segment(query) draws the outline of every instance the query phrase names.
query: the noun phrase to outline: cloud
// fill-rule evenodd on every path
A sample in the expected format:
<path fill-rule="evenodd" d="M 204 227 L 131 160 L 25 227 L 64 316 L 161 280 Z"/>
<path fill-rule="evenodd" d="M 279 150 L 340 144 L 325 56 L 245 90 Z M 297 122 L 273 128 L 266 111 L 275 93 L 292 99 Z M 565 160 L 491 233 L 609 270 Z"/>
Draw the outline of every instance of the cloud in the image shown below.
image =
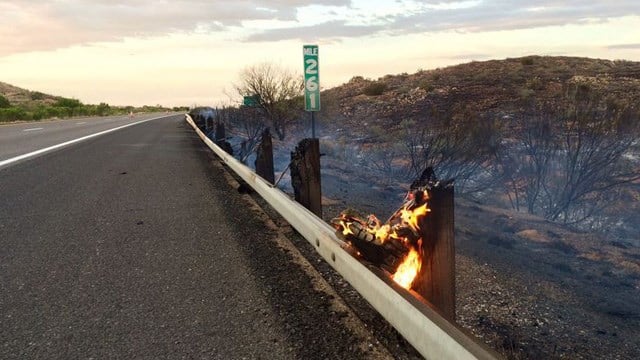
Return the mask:
<path fill-rule="evenodd" d="M 298 27 L 274 29 L 269 31 L 254 34 L 249 36 L 246 41 L 254 42 L 275 41 L 283 39 L 299 39 L 303 41 L 315 41 L 320 37 L 326 41 L 338 38 L 355 37 L 359 37 L 375 33 L 383 29 L 383 27 L 378 25 L 370 25 L 366 26 L 358 25 L 349 25 L 343 20 L 337 20 L 314 25 Z"/>
<path fill-rule="evenodd" d="M 480 53 L 461 53 L 463 54 L 456 55 L 444 56 L 442 57 L 443 59 L 452 60 L 456 62 L 473 60 L 477 61 L 490 59 L 494 56 L 490 54 Z"/>
<path fill-rule="evenodd" d="M 462 8 L 440 9 L 431 10 L 427 9 L 415 14 L 396 17 L 389 26 L 392 30 L 401 33 L 408 33 L 428 31 L 456 30 L 474 32 L 521 29 L 581 23 L 589 21 L 604 21 L 609 18 L 631 15 L 640 15 L 640 7 L 636 0 L 604 1 L 592 1 L 578 0 L 568 1 L 546 0 L 534 2 L 518 0 L 520 1 L 496 1 L 470 2 L 471 6 Z"/>
<path fill-rule="evenodd" d="M 640 50 L 640 43 L 633 43 L 631 44 L 623 44 L 611 45 L 607 47 L 610 50 Z"/>
<path fill-rule="evenodd" d="M 399 35 L 417 33 L 448 31 L 479 32 L 535 28 L 558 25 L 575 24 L 597 21 L 605 21 L 610 18 L 634 15 L 640 15 L 640 6 L 636 0 L 603 1 L 573 0 L 566 1 L 544 0 L 533 2 L 526 0 L 500 0 L 492 1 L 470 0 L 422 1 L 397 1 L 411 9 L 404 13 L 381 15 L 365 24 L 354 25 L 347 21 L 340 22 L 336 21 L 314 26 L 316 39 L 333 38 L 338 34 L 343 37 L 357 37 L 382 33 Z M 302 39 L 304 33 L 309 27 L 283 28 L 266 30 L 248 37 L 246 41 L 270 41 L 292 39 Z"/>
<path fill-rule="evenodd" d="M 70 0 L 66 1 L 46 0 L 35 1 L 27 0 L 0 0 L 0 56 L 20 52 L 56 49 L 91 42 L 120 40 L 126 37 L 157 36 L 178 32 L 204 31 L 221 31 L 233 26 L 241 26 L 244 21 L 263 20 L 295 21 L 298 8 L 311 5 L 335 6 L 350 7 L 350 0 L 222 0 L 190 0 L 161 2 L 150 0 Z"/>
<path fill-rule="evenodd" d="M 189 0 L 160 2 L 152 0 L 0 0 L 0 56 L 29 51 L 52 50 L 78 45 L 106 41 L 120 41 L 125 38 L 162 36 L 173 33 L 241 31 L 231 37 L 243 37 L 246 42 L 262 42 L 295 39 L 320 42 L 377 35 L 395 35 L 447 31 L 480 32 L 531 28 L 598 21 L 624 16 L 640 15 L 640 7 L 637 0 L 542 0 L 534 2 L 526 0 L 262 0 Z M 310 21 L 305 16 L 321 14 Z"/>

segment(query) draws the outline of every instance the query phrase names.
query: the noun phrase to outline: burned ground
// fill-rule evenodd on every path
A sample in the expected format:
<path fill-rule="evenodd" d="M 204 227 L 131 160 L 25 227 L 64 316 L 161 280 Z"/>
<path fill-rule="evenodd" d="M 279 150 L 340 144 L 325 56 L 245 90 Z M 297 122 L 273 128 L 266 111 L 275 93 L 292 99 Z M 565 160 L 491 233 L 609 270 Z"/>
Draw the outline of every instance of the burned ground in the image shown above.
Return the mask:
<path fill-rule="evenodd" d="M 623 247 L 601 236 L 573 231 L 539 218 L 503 210 L 459 198 L 456 203 L 456 250 L 457 322 L 490 345 L 510 358 L 634 358 L 640 354 L 640 348 L 637 343 L 622 340 L 640 337 L 640 267 L 637 260 L 640 249 L 632 246 Z M 351 179 L 352 174 L 341 173 L 340 178 L 333 175 L 323 177 L 323 190 L 326 197 L 335 200 L 325 207 L 325 220 L 338 213 L 347 205 L 373 213 L 383 214 L 399 204 L 402 191 L 369 186 L 362 180 Z"/>
<path fill-rule="evenodd" d="M 640 337 L 640 246 L 638 215 L 640 191 L 637 183 L 616 196 L 606 214 L 612 221 L 597 231 L 590 231 L 511 209 L 505 194 L 492 189 L 456 194 L 457 323 L 509 358 L 611 358 L 630 359 L 640 357 L 640 346 L 633 340 Z M 317 115 L 322 156 L 323 216 L 328 222 L 348 207 L 386 219 L 400 205 L 412 178 L 404 169 L 408 161 L 395 151 L 405 145 L 390 136 L 402 132 L 403 124 L 420 121 L 436 113 L 458 121 L 464 129 L 466 116 L 470 116 L 468 121 L 495 120 L 508 135 L 520 130 L 517 120 L 532 116 L 531 100 L 557 110 L 569 106 L 566 95 L 569 88 L 586 89 L 596 96 L 606 95 L 614 103 L 634 107 L 640 97 L 640 63 L 563 57 L 528 57 L 498 61 L 475 62 L 454 67 L 386 77 L 375 80 L 354 77 L 349 83 L 323 92 L 323 112 Z M 316 259 L 310 261 L 331 279 L 332 284 L 367 323 L 381 321 L 338 276 Z M 308 132 L 308 124 L 302 122 L 296 137 L 274 142 L 276 177 L 286 168 L 290 151 Z M 415 356 L 407 345 L 382 324 L 375 331 L 385 335 L 386 348 L 399 350 L 394 355 L 400 359 Z M 633 161 L 638 146 L 637 141 L 625 156 Z M 286 191 L 291 191 L 286 175 L 278 186 Z M 312 250 L 302 252 L 308 257 L 314 258 Z M 372 92 L 375 83 L 385 84 Z M 378 157 L 391 154 L 392 160 Z"/>

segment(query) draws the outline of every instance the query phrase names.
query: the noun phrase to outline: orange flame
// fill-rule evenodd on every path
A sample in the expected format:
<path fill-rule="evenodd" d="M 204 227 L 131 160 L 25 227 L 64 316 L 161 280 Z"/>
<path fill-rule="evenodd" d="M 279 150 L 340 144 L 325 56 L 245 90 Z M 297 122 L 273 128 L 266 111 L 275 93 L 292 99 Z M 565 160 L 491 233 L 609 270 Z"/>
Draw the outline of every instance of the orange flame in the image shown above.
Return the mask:
<path fill-rule="evenodd" d="M 366 222 L 360 219 L 342 214 L 337 229 L 342 231 L 342 235 L 356 235 L 349 226 L 357 222 L 362 227 L 357 227 L 375 236 L 376 242 L 381 245 L 390 240 L 400 242 L 404 247 L 409 249 L 409 251 L 396 270 L 392 277 L 395 282 L 406 289 L 410 289 L 413 282 L 420 270 L 422 264 L 422 260 L 418 250 L 421 246 L 422 239 L 416 237 L 420 232 L 420 228 L 419 224 L 422 218 L 428 214 L 431 210 L 428 206 L 429 195 L 426 190 L 422 193 L 409 193 L 407 196 L 408 201 L 397 211 L 393 215 L 388 222 L 384 224 L 373 215 L 369 216 Z M 412 230 L 414 235 L 411 239 L 403 235 L 406 231 L 401 231 L 403 228 Z"/>
<path fill-rule="evenodd" d="M 376 238 L 380 240 L 381 243 L 384 243 L 390 236 L 391 226 L 387 224 L 385 224 L 379 228 L 375 229 L 375 234 Z"/>
<path fill-rule="evenodd" d="M 393 276 L 393 280 L 401 286 L 407 289 L 410 289 L 413 282 L 419 271 L 421 267 L 421 259 L 419 253 L 413 248 L 411 248 L 408 254 L 403 261 L 399 266 Z"/>
<path fill-rule="evenodd" d="M 419 228 L 418 224 L 420 218 L 426 215 L 430 210 L 427 206 L 427 203 L 424 204 L 412 210 L 404 209 L 401 210 L 401 217 L 404 222 L 412 229 L 417 231 Z"/>
<path fill-rule="evenodd" d="M 350 222 L 340 221 L 340 225 L 342 226 L 342 232 L 345 236 L 350 234 L 354 234 L 351 230 L 349 226 L 351 224 Z"/>

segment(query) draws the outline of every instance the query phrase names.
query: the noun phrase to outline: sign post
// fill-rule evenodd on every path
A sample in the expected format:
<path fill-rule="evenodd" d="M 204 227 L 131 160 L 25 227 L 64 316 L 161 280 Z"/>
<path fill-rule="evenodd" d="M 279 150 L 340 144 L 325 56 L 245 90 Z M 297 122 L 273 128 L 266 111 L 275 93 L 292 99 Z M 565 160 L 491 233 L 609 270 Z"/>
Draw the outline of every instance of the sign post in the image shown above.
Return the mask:
<path fill-rule="evenodd" d="M 303 45 L 304 75 L 305 103 L 305 110 L 311 112 L 312 132 L 312 138 L 315 138 L 315 117 L 314 115 L 316 111 L 320 111 L 320 95 L 319 74 L 318 45 Z"/>

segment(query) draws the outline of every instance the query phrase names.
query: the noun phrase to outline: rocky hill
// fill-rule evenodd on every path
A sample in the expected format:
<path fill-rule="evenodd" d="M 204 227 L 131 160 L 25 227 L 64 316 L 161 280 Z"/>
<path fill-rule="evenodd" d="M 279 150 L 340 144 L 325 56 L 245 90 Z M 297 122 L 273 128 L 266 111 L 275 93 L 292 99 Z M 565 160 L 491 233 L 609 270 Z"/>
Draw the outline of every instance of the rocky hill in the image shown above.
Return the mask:
<path fill-rule="evenodd" d="M 581 58 L 529 56 L 522 58 L 476 62 L 410 74 L 390 75 L 374 80 L 356 76 L 347 83 L 322 92 L 323 110 L 319 117 L 323 168 L 323 205 L 326 221 L 348 207 L 385 217 L 399 205 L 412 176 L 409 165 L 411 155 L 439 157 L 438 151 L 452 150 L 469 154 L 453 158 L 454 167 L 470 160 L 481 175 L 474 181 L 482 185 L 464 194 L 456 181 L 456 247 L 458 322 L 509 358 L 520 359 L 559 358 L 638 358 L 640 348 L 625 340 L 640 337 L 640 179 L 640 155 L 638 126 L 640 122 L 640 63 Z M 616 148 L 615 158 L 631 177 L 624 187 L 612 192 L 601 186 L 607 178 L 598 178 L 599 185 L 580 202 L 580 206 L 602 202 L 607 206 L 582 209 L 602 210 L 597 219 L 578 225 L 566 217 L 552 218 L 538 202 L 531 200 L 531 207 L 540 206 L 538 214 L 530 214 L 525 205 L 514 206 L 532 196 L 531 178 L 537 154 L 533 145 L 543 146 L 545 137 L 559 142 L 547 150 L 552 166 L 542 181 L 559 180 L 566 170 L 562 166 L 575 155 L 574 168 L 584 166 L 580 176 L 590 176 L 607 166 L 597 155 Z M 427 140 L 444 127 L 448 131 L 434 143 Z M 478 124 L 489 124 L 486 132 L 478 132 Z M 454 147 L 471 139 L 471 147 Z M 428 146 L 437 148 L 432 153 L 424 151 Z M 455 146 L 438 148 L 443 142 Z M 415 134 L 427 134 L 417 140 Z M 619 171 L 618 166 L 606 171 Z"/>
<path fill-rule="evenodd" d="M 584 58 L 527 56 L 522 58 L 476 62 L 410 74 L 390 75 L 375 80 L 353 77 L 347 84 L 323 91 L 324 116 L 336 123 L 351 125 L 357 131 L 361 124 L 374 122 L 385 127 L 395 127 L 399 121 L 409 119 L 420 120 L 434 113 L 457 113 L 470 109 L 481 117 L 514 116 L 523 113 L 531 99 L 551 105 L 563 105 L 568 85 L 586 85 L 603 97 L 615 97 L 620 101 L 637 103 L 640 98 L 640 62 L 618 60 L 614 61 Z"/>
<path fill-rule="evenodd" d="M 529 190 L 523 183 L 529 175 L 526 171 L 541 173 L 544 169 L 535 169 L 536 164 L 522 167 L 537 152 L 534 148 L 545 141 L 540 131 L 549 131 L 548 138 L 554 137 L 556 162 L 566 162 L 570 160 L 559 158 L 562 153 L 571 154 L 582 167 L 580 171 L 588 173 L 610 160 L 601 160 L 590 154 L 617 145 L 617 157 L 629 170 L 626 175 L 640 172 L 640 144 L 636 140 L 640 133 L 640 62 L 599 60 L 586 58 L 529 56 L 521 58 L 476 62 L 410 74 L 390 75 L 374 80 L 356 76 L 347 83 L 323 92 L 323 110 L 319 117 L 325 136 L 340 144 L 359 144 L 348 149 L 328 149 L 342 153 L 361 152 L 360 158 L 372 167 L 380 169 L 380 178 L 392 176 L 393 181 L 406 181 L 420 173 L 425 157 L 436 158 L 445 177 L 456 177 L 461 191 L 493 197 L 494 203 L 520 208 L 514 201 Z M 624 207 L 608 206 L 606 217 L 620 219 L 636 233 L 640 230 L 639 204 L 631 200 L 640 197 L 640 189 L 631 187 L 631 192 L 615 194 Z M 530 202 L 531 212 L 555 221 L 572 222 L 567 210 L 557 209 L 555 213 L 533 199 L 524 199 Z M 473 166 L 484 173 L 467 182 L 469 174 L 464 172 Z M 542 179 L 548 181 L 584 174 L 566 174 L 555 171 L 557 179 Z M 488 194 L 495 186 L 512 188 Z M 631 175 L 622 180 L 640 185 Z M 584 144 L 587 139 L 591 140 L 588 150 Z M 434 140 L 434 132 L 443 134 Z M 600 176 L 594 183 L 604 179 Z M 591 195 L 585 194 L 582 201 Z"/>
<path fill-rule="evenodd" d="M 103 102 L 97 105 L 91 104 L 83 104 L 80 100 L 76 99 L 50 95 L 37 91 L 26 90 L 6 83 L 0 82 L 0 123 L 6 122 L 23 121 L 36 121 L 48 119 L 57 119 L 78 116 L 97 116 L 120 115 L 127 114 L 131 112 L 156 112 L 167 111 L 171 109 L 160 106 L 144 106 L 140 107 L 126 106 L 113 106 Z M 174 107 L 173 111 L 186 111 L 187 107 Z"/>
<path fill-rule="evenodd" d="M 59 97 L 36 91 L 32 91 L 21 88 L 2 82 L 0 82 L 0 95 L 7 99 L 12 106 L 17 106 L 28 109 L 32 109 L 41 106 L 46 106 L 55 104 Z"/>

